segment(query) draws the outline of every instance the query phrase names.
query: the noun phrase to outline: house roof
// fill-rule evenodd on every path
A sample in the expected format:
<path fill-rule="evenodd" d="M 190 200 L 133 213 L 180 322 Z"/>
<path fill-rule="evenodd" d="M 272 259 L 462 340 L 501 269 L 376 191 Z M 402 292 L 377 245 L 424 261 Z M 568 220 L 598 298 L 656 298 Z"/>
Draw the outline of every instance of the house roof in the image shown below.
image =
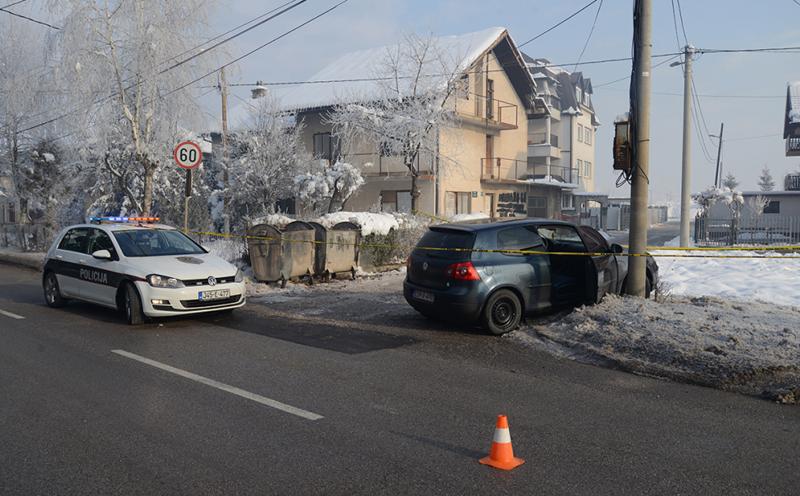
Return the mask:
<path fill-rule="evenodd" d="M 379 98 L 382 90 L 381 82 L 372 79 L 390 76 L 383 66 L 387 53 L 398 48 L 397 44 L 351 52 L 341 56 L 309 78 L 307 83 L 295 86 L 277 95 L 286 110 L 308 110 L 325 108 L 341 103 L 370 100 Z M 505 67 L 510 80 L 525 103 L 535 92 L 535 84 L 525 67 L 520 54 L 504 27 L 493 27 L 484 30 L 460 35 L 438 37 L 435 41 L 446 57 L 453 61 L 460 71 L 466 71 L 482 54 L 493 49 L 499 62 Z M 436 73 L 435 64 L 430 63 L 431 73 Z M 312 83 L 312 81 L 330 81 L 325 83 Z"/>
<path fill-rule="evenodd" d="M 555 80 L 559 99 L 564 113 L 580 114 L 582 102 L 578 102 L 575 89 L 580 87 L 582 91 L 593 95 L 593 90 L 590 78 L 585 78 L 582 72 L 570 72 L 562 67 L 551 65 L 548 59 L 540 58 L 535 59 L 523 53 L 523 58 L 534 78 L 548 77 Z M 599 121 L 596 117 L 596 113 L 590 98 L 589 105 L 583 105 L 591 111 L 593 125 L 600 125 Z"/>

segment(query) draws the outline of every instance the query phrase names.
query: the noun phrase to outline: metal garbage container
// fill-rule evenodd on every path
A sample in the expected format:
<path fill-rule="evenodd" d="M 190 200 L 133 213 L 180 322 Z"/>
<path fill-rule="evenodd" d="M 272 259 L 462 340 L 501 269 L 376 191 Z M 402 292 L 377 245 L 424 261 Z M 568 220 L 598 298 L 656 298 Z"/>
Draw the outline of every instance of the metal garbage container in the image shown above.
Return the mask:
<path fill-rule="evenodd" d="M 341 222 L 329 228 L 315 222 L 310 223 L 315 230 L 316 249 L 315 260 L 315 274 L 323 279 L 328 280 L 338 274 L 349 273 L 354 280 L 359 263 L 360 244 L 361 240 L 360 228 L 357 224 L 350 222 Z"/>
<path fill-rule="evenodd" d="M 283 288 L 287 281 L 293 278 L 306 276 L 310 279 L 314 270 L 314 228 L 306 222 L 295 221 L 281 229 L 275 226 L 267 224 L 261 224 L 251 227 L 248 231 L 248 248 L 250 260 L 256 279 L 260 282 L 280 282 Z"/>

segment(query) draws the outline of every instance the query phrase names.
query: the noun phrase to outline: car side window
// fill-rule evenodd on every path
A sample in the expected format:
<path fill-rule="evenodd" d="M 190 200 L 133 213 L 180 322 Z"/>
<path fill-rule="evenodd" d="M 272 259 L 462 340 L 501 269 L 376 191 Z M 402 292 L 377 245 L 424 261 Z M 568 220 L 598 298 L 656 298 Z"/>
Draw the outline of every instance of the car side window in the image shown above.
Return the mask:
<path fill-rule="evenodd" d="M 500 250 L 516 250 L 535 251 L 544 249 L 544 243 L 542 239 L 533 228 L 518 226 L 499 230 L 497 233 L 497 248 Z"/>
<path fill-rule="evenodd" d="M 576 252 L 586 252 L 586 246 L 575 228 L 564 225 L 557 225 L 553 226 L 543 226 L 538 228 L 538 232 L 541 237 L 547 240 L 551 251 Z"/>
<path fill-rule="evenodd" d="M 58 249 L 82 253 L 87 253 L 89 233 L 89 229 L 85 228 L 78 228 L 68 231 L 59 244 Z"/>
<path fill-rule="evenodd" d="M 90 254 L 100 250 L 107 250 L 113 254 L 115 253 L 114 247 L 109 235 L 104 231 L 100 229 L 92 229 L 92 232 L 89 238 L 87 252 Z"/>
<path fill-rule="evenodd" d="M 580 226 L 580 231 L 583 236 L 585 242 L 590 253 L 610 253 L 610 248 L 605 238 L 596 230 L 587 226 Z"/>

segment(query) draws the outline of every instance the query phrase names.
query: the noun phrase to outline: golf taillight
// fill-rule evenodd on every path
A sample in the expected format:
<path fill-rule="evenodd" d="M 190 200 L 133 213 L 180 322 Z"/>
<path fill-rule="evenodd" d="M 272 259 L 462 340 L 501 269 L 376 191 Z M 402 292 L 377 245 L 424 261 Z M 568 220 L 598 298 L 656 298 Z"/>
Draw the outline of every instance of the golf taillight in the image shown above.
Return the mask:
<path fill-rule="evenodd" d="M 452 264 L 447 269 L 447 274 L 450 279 L 465 281 L 475 281 L 480 280 L 480 277 L 474 266 L 471 262 L 462 262 L 460 263 Z"/>

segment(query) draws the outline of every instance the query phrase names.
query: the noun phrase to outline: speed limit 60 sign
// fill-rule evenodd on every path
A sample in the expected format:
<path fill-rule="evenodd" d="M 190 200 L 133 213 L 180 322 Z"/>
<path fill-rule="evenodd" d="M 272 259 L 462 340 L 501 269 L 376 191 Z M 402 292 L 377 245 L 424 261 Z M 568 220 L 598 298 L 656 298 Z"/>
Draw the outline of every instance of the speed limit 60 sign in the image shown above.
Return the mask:
<path fill-rule="evenodd" d="M 178 166 L 185 169 L 194 169 L 198 167 L 202 161 L 202 152 L 199 145 L 192 141 L 185 141 L 178 144 L 175 148 L 173 154 L 174 159 Z"/>

